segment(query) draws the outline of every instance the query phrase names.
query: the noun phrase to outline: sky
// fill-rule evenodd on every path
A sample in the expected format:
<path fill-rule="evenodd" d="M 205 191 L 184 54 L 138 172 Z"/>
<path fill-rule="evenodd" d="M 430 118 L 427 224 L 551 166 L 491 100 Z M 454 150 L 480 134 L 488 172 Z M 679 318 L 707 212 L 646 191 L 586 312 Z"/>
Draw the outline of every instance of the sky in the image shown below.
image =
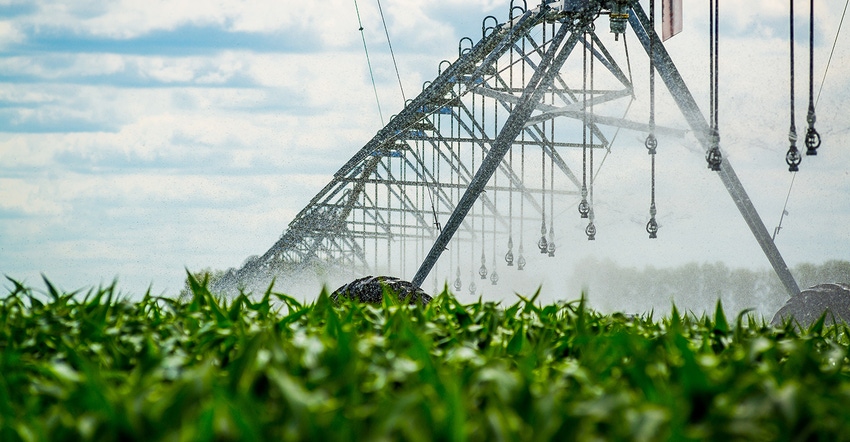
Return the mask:
<path fill-rule="evenodd" d="M 124 293 L 174 294 L 182 288 L 186 270 L 238 268 L 246 257 L 264 253 L 332 174 L 381 128 L 353 0 L 306 2 L 290 0 L 221 1 L 159 0 L 72 1 L 0 0 L 0 274 L 38 286 L 43 274 L 62 289 L 73 290 L 117 282 Z M 850 30 L 842 30 L 825 81 L 824 74 L 843 8 L 838 1 L 816 0 L 815 92 L 819 91 L 817 127 L 824 139 L 818 157 L 805 157 L 789 194 L 791 179 L 784 163 L 789 123 L 788 5 L 774 0 L 728 0 L 721 3 L 720 146 L 733 165 L 770 232 L 776 226 L 788 195 L 787 214 L 775 242 L 789 264 L 850 258 L 850 121 L 845 108 L 850 96 Z M 599 241 L 588 243 L 576 218 L 574 235 L 563 238 L 567 265 L 590 256 L 640 268 L 674 266 L 692 262 L 723 262 L 732 267 L 767 269 L 769 265 L 718 178 L 708 170 L 693 137 L 660 140 L 658 162 L 659 240 L 649 242 L 644 233 L 648 174 L 642 134 L 626 133 L 601 172 L 597 189 Z M 504 22 L 511 2 L 498 0 L 383 0 L 381 4 L 408 99 L 436 74 L 441 59 L 455 60 L 459 38 L 480 35 L 482 18 L 492 14 Z M 665 44 L 703 110 L 708 108 L 708 4 L 685 1 L 684 31 Z M 403 104 L 376 0 L 357 1 L 384 117 L 400 111 Z M 803 135 L 807 102 L 807 2 L 797 1 L 796 125 Z M 672 127 L 688 128 L 663 88 L 659 88 L 659 121 Z M 633 115 L 646 115 L 646 75 L 635 75 L 638 96 Z M 635 73 L 646 72 L 646 57 L 633 57 Z"/>

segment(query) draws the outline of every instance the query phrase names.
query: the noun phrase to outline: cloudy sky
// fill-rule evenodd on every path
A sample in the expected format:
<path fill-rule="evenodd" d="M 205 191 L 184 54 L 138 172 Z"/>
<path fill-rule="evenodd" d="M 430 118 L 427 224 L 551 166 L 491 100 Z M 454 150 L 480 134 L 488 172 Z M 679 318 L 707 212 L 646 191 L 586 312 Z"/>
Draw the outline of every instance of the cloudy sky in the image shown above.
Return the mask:
<path fill-rule="evenodd" d="M 188 269 L 237 267 L 249 255 L 261 254 L 272 245 L 295 214 L 329 181 L 329 177 L 381 127 L 369 76 L 353 0 L 300 1 L 84 0 L 0 0 L 0 273 L 38 286 L 41 272 L 63 288 L 71 290 L 113 281 L 126 293 L 176 293 Z M 691 138 L 661 141 L 659 160 L 659 241 L 648 242 L 642 230 L 646 209 L 646 158 L 640 133 L 626 133 L 600 176 L 597 193 L 600 240 L 589 245 L 578 226 L 570 257 L 594 256 L 637 267 L 723 261 L 734 267 L 765 268 L 769 266 L 718 178 L 708 171 Z M 770 231 L 777 225 L 791 179 L 784 165 L 788 126 L 787 4 L 773 0 L 727 0 L 722 6 L 720 113 L 722 145 Z M 789 198 L 788 213 L 776 242 L 789 264 L 850 258 L 850 122 L 846 110 L 850 92 L 850 31 L 843 29 L 818 104 L 818 125 L 825 142 L 818 158 L 805 158 Z M 487 14 L 505 20 L 510 2 L 498 0 L 381 0 L 407 98 L 435 76 L 439 60 L 456 58 L 459 38 L 480 35 L 481 21 Z M 668 49 L 704 110 L 708 106 L 708 55 L 707 4 L 685 1 L 685 31 L 668 42 Z M 375 0 L 357 0 L 385 117 L 400 111 L 402 100 Z M 843 7 L 842 1 L 817 1 L 815 84 L 818 91 Z M 798 2 L 798 131 L 804 133 L 807 96 L 807 2 Z M 659 97 L 663 122 L 686 129 L 669 100 Z M 644 76 L 638 76 L 638 115 L 646 99 Z M 636 72 L 645 72 L 645 57 L 633 61 Z"/>

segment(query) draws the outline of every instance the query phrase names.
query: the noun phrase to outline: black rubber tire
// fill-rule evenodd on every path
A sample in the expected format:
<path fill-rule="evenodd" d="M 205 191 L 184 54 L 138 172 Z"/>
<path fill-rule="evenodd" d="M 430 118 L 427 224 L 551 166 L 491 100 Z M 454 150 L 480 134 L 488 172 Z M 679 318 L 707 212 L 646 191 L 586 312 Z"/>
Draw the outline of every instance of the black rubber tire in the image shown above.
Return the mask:
<path fill-rule="evenodd" d="M 814 286 L 804 290 L 799 294 L 789 299 L 783 307 L 777 312 L 770 324 L 778 326 L 788 319 L 793 317 L 802 327 L 808 328 L 826 312 L 825 324 L 830 325 L 839 320 L 850 324 L 850 284 L 839 283 L 833 284 L 828 283 Z"/>
<path fill-rule="evenodd" d="M 410 304 L 418 303 L 422 305 L 428 304 L 433 299 L 421 289 L 409 282 L 390 276 L 368 276 L 348 283 L 340 287 L 333 292 L 330 297 L 334 303 L 338 303 L 341 298 L 352 299 L 362 303 L 382 304 L 383 298 L 384 288 L 387 288 L 389 292 L 395 295 L 398 301 Z"/>

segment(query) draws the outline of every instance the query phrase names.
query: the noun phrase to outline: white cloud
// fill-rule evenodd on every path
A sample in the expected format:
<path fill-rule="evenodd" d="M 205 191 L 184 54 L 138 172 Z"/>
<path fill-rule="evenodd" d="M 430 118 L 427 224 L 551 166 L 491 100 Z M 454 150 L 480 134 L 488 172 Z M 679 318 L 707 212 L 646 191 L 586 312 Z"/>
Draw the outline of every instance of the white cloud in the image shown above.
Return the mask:
<path fill-rule="evenodd" d="M 347 43 L 343 36 L 352 28 L 351 21 L 356 23 L 353 4 L 340 0 L 330 0 L 319 2 L 307 2 L 264 0 L 249 2 L 230 0 L 215 2 L 199 2 L 192 0 L 123 0 L 111 2 L 42 2 L 38 13 L 23 20 L 29 25 L 39 28 L 67 29 L 80 34 L 121 39 L 135 38 L 155 31 L 170 31 L 182 26 L 217 27 L 236 32 L 248 32 L 273 33 L 288 29 L 322 29 L 322 43 L 332 47 Z"/>
<path fill-rule="evenodd" d="M 30 55 L 5 57 L 0 60 L 0 67 L 8 75 L 32 77 L 41 79 L 58 80 L 76 76 L 81 77 L 100 76 L 113 74 L 122 72 L 127 68 L 126 64 L 127 58 L 117 54 L 51 54 L 47 55 Z"/>
<path fill-rule="evenodd" d="M 39 270 L 81 286 L 118 274 L 136 294 L 150 284 L 175 291 L 182 284 L 183 266 L 224 268 L 239 264 L 246 256 L 264 252 L 333 173 L 381 128 L 352 1 L 307 2 L 282 1 L 198 3 L 194 1 L 44 2 L 36 13 L 0 23 L 0 46 L 21 42 L 21 29 L 59 29 L 90 36 L 127 39 L 186 26 L 216 27 L 230 31 L 272 33 L 295 30 L 316 41 L 314 51 L 283 54 L 244 49 L 210 51 L 187 55 L 50 52 L 0 57 L 0 72 L 28 81 L 0 84 L 0 96 L 8 123 L 31 124 L 32 132 L 0 133 L 0 170 L 16 175 L 0 178 L 0 209 L 27 220 L 0 219 L 0 273 L 25 276 L 35 283 Z M 733 266 L 768 266 L 718 178 L 708 171 L 691 135 L 682 140 L 662 138 L 658 157 L 659 241 L 648 242 L 643 231 L 648 201 L 648 158 L 642 146 L 642 134 L 623 132 L 596 184 L 600 238 L 589 244 L 571 199 L 557 202 L 559 257 L 609 256 L 628 266 L 722 260 Z M 787 145 L 787 43 L 784 39 L 785 4 L 763 1 L 724 3 L 721 76 L 721 144 L 771 231 L 783 204 L 790 178 L 782 162 Z M 850 140 L 850 124 L 841 119 L 850 89 L 849 49 L 841 39 L 817 110 L 824 143 L 818 158 L 805 158 L 778 242 L 789 263 L 841 257 L 850 241 L 846 232 L 850 165 L 839 149 Z M 456 57 L 458 36 L 479 36 L 481 19 L 491 12 L 504 20 L 509 2 L 492 0 L 436 2 L 432 1 L 382 2 L 408 99 L 420 91 L 422 81 L 434 79 L 440 59 Z M 686 29 L 666 45 L 704 112 L 708 109 L 707 11 L 686 5 Z M 375 3 L 359 2 L 385 119 L 401 109 L 401 98 Z M 632 35 L 628 39 L 639 94 L 629 116 L 638 122 L 648 118 L 646 60 Z M 838 18 L 829 2 L 817 2 L 825 41 L 817 55 L 815 71 L 822 74 Z M 681 128 L 688 127 L 664 88 L 659 86 L 659 123 Z M 806 75 L 798 79 L 798 130 L 802 132 L 806 101 Z M 89 125 L 86 132 L 38 132 L 61 122 Z M 805 45 L 801 39 L 797 71 L 806 72 Z M 580 71 L 574 64 L 566 74 L 571 84 L 578 85 Z M 448 18 L 445 11 L 480 11 Z M 572 166 L 581 162 L 574 152 L 565 154 Z M 610 48 L 622 62 L 621 43 Z"/>
<path fill-rule="evenodd" d="M 0 49 L 4 49 L 12 44 L 19 43 L 24 40 L 24 34 L 17 29 L 14 24 L 7 20 L 0 21 Z"/>
<path fill-rule="evenodd" d="M 42 186 L 28 182 L 22 179 L 8 178 L 0 178 L 0 209 L 7 211 L 12 211 L 21 213 L 25 215 L 43 215 L 52 216 L 61 214 L 63 205 L 58 202 L 55 193 L 55 189 L 47 189 Z"/>

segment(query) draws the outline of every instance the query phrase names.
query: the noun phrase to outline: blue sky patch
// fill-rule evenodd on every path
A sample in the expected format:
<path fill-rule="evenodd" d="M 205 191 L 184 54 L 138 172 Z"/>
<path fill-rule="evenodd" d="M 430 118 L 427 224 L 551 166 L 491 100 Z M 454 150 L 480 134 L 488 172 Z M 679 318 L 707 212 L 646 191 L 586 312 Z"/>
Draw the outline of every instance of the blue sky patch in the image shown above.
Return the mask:
<path fill-rule="evenodd" d="M 45 117 L 41 116 L 28 118 L 28 117 L 21 118 L 19 114 L 12 108 L 0 109 L 0 133 L 68 133 L 91 132 L 112 132 L 116 131 L 120 128 L 120 124 L 98 121 L 94 121 L 78 117 L 70 116 L 49 116 Z"/>
<path fill-rule="evenodd" d="M 13 45 L 6 50 L 6 55 L 18 55 L 38 53 L 107 53 L 173 56 L 198 55 L 208 55 L 227 50 L 242 50 L 263 53 L 302 53 L 315 51 L 318 38 L 312 38 L 299 30 L 273 33 L 253 33 L 238 31 L 228 31 L 219 27 L 186 25 L 173 30 L 158 30 L 137 37 L 122 39 L 84 35 L 57 28 L 25 29 L 26 38 L 24 42 Z"/>
<path fill-rule="evenodd" d="M 17 3 L 15 4 L 0 4 L 0 17 L 8 19 L 31 14 L 37 11 L 38 9 L 37 5 L 33 3 Z"/>

